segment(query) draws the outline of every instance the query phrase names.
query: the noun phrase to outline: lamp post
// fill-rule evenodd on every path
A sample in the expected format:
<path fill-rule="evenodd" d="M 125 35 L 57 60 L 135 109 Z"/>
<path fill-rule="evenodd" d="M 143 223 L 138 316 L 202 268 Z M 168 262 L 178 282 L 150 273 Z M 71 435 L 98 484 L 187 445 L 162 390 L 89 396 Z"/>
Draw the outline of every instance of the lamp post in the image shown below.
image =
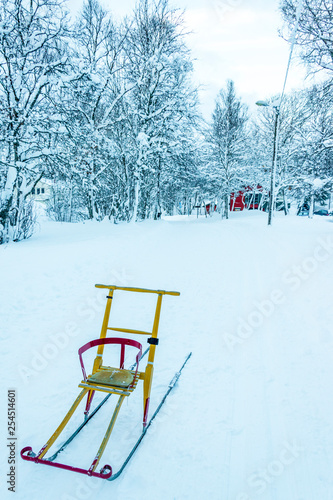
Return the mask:
<path fill-rule="evenodd" d="M 271 173 L 270 195 L 269 200 L 268 221 L 268 225 L 272 225 L 272 216 L 274 207 L 275 189 L 275 180 L 277 160 L 278 142 L 278 128 L 280 107 L 277 105 L 273 105 L 265 101 L 257 101 L 255 105 L 267 107 L 272 107 L 275 111 L 274 135 L 273 144 L 273 153 Z"/>

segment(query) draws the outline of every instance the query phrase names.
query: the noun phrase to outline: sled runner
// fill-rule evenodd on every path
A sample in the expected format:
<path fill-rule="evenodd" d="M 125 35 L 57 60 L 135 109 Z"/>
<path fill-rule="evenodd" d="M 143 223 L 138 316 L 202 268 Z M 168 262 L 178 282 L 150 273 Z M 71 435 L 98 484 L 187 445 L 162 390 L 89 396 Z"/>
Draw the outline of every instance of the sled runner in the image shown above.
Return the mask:
<path fill-rule="evenodd" d="M 191 354 L 188 355 L 185 361 L 170 383 L 169 387 L 160 404 L 150 420 L 148 422 L 148 414 L 154 367 L 155 351 L 158 344 L 158 329 L 163 295 L 179 296 L 179 292 L 173 292 L 107 285 L 95 285 L 96 287 L 109 290 L 100 337 L 85 344 L 78 351 L 83 378 L 79 385 L 81 391 L 63 420 L 59 426 L 47 442 L 36 455 L 29 446 L 21 450 L 22 459 L 96 477 L 112 480 L 119 476 L 136 450 L 146 433 L 148 428 L 157 414 L 171 390 L 172 390 Z M 141 379 L 143 383 L 143 431 L 120 469 L 113 475 L 111 465 L 104 465 L 101 470 L 97 472 L 98 466 L 110 437 L 123 402 L 136 388 Z M 107 400 L 112 395 L 118 396 L 118 400 L 101 444 L 89 468 L 85 469 L 60 463 L 54 461 L 60 452 L 64 450 Z M 157 300 L 152 332 L 113 327 L 109 327 L 109 320 L 113 298 L 115 290 L 157 294 Z M 59 449 L 50 458 L 44 458 L 48 451 L 58 438 L 75 412 L 81 402 L 86 396 L 86 401 L 84 413 L 84 421 Z M 120 356 L 119 367 L 103 366 L 104 347 L 120 346 Z M 148 335 L 149 348 L 142 355 L 142 344 L 132 339 L 116 337 L 107 337 L 108 330 L 127 334 Z M 84 365 L 83 354 L 87 351 L 97 347 L 97 352 L 93 364 L 92 373 L 88 376 Z M 135 363 L 129 368 L 124 368 L 126 346 L 131 346 L 137 350 Z M 90 410 L 95 392 L 100 392 L 108 394 L 90 415 Z M 144 372 L 139 370 L 139 363 L 148 352 L 148 358 Z"/>

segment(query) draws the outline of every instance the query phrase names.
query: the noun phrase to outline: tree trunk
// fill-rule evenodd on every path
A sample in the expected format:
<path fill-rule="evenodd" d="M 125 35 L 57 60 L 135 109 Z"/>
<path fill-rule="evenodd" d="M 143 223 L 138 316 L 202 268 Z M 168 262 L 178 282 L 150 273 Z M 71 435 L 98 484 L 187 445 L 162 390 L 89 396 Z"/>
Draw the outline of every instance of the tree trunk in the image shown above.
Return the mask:
<path fill-rule="evenodd" d="M 161 216 L 162 211 L 161 206 L 161 201 L 160 174 L 161 166 L 160 157 L 159 159 L 159 168 L 157 178 L 157 192 L 156 209 L 155 213 L 156 215 L 156 219 L 159 219 Z"/>
<path fill-rule="evenodd" d="M 94 217 L 94 201 L 93 192 L 91 184 L 89 185 L 88 194 L 88 216 L 91 221 Z"/>
<path fill-rule="evenodd" d="M 313 217 L 314 207 L 314 194 L 311 194 L 311 198 L 310 205 L 309 213 L 308 217 L 311 218 Z"/>
<path fill-rule="evenodd" d="M 140 192 L 140 182 L 138 178 L 136 178 L 135 183 L 135 194 L 134 199 L 133 212 L 131 220 L 131 222 L 136 222 L 138 213 L 139 200 Z"/>
<path fill-rule="evenodd" d="M 71 177 L 70 184 L 69 202 L 68 217 L 68 222 L 72 222 L 72 207 L 73 189 L 73 184 L 72 179 Z"/>
<path fill-rule="evenodd" d="M 229 219 L 229 198 L 228 194 L 225 194 L 224 199 L 224 205 L 225 215 L 226 219 Z"/>
<path fill-rule="evenodd" d="M 14 192 L 17 179 L 17 169 L 11 166 L 8 168 L 6 182 L 3 190 L 1 194 L 0 215 L 0 221 L 5 227 L 7 220 L 14 196 Z"/>
<path fill-rule="evenodd" d="M 261 194 L 260 199 L 258 206 L 258 211 L 262 209 L 262 207 L 264 199 L 264 196 L 265 195 Z"/>
<path fill-rule="evenodd" d="M 283 188 L 283 206 L 284 212 L 286 216 L 288 215 L 288 211 L 286 199 L 285 191 Z"/>

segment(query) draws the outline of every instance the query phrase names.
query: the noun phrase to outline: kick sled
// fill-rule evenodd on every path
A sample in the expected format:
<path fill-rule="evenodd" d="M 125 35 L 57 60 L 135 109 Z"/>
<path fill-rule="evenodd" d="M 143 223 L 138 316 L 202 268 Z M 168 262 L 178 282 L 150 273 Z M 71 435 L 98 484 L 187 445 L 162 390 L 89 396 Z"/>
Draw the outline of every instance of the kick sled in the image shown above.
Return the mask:
<path fill-rule="evenodd" d="M 83 378 L 79 385 L 81 391 L 63 420 L 59 426 L 47 442 L 36 455 L 29 446 L 21 450 L 22 459 L 91 476 L 109 480 L 114 480 L 120 475 L 135 452 L 150 426 L 178 379 L 191 354 L 188 355 L 180 369 L 175 375 L 169 384 L 168 389 L 149 421 L 148 414 L 154 368 L 155 350 L 159 342 L 158 329 L 163 295 L 179 296 L 179 292 L 112 286 L 114 285 L 94 285 L 98 288 L 109 290 L 100 337 L 85 344 L 78 351 Z M 141 435 L 118 471 L 114 473 L 110 465 L 105 465 L 97 472 L 101 458 L 109 440 L 123 402 L 137 388 L 139 381 L 143 381 L 143 429 Z M 58 456 L 74 439 L 106 402 L 111 395 L 118 397 L 117 402 L 102 442 L 89 468 L 85 469 L 61 463 L 55 461 Z M 144 293 L 157 294 L 157 301 L 152 332 L 113 327 L 109 327 L 109 320 L 113 298 L 115 290 Z M 52 456 L 45 458 L 46 454 L 65 428 L 81 402 L 86 396 L 86 401 L 83 422 Z M 120 345 L 120 362 L 117 368 L 103 365 L 103 358 L 104 348 L 109 345 Z M 108 330 L 124 334 L 147 335 L 149 346 L 143 354 L 142 350 L 142 344 L 129 338 L 107 337 Z M 97 352 L 93 364 L 92 373 L 87 375 L 82 355 L 88 350 L 97 347 Z M 126 346 L 134 347 L 137 351 L 135 363 L 129 369 L 124 367 Z M 107 394 L 95 409 L 90 412 L 95 391 Z M 139 370 L 139 362 L 148 354 L 145 370 Z"/>

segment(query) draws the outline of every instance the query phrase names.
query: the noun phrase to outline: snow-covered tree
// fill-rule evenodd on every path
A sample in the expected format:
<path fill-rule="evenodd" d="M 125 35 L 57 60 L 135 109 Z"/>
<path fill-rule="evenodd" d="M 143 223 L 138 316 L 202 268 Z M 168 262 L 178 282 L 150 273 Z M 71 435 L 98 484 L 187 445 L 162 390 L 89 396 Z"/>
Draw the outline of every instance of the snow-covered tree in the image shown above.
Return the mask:
<path fill-rule="evenodd" d="M 128 127 L 130 131 L 135 153 L 134 161 L 130 168 L 131 197 L 129 201 L 133 220 L 158 215 L 162 210 L 162 199 L 163 187 L 174 180 L 175 158 L 181 159 L 183 148 L 187 148 L 188 137 L 193 136 L 196 111 L 196 92 L 192 88 L 190 78 L 192 66 L 188 50 L 184 41 L 181 15 L 169 7 L 168 0 L 151 1 L 141 0 L 136 9 L 133 22 L 127 36 L 126 47 L 126 55 L 129 61 L 127 68 L 126 77 L 129 83 L 134 86 L 128 101 L 128 119 L 130 123 Z"/>
<path fill-rule="evenodd" d="M 304 91 L 295 91 L 285 96 L 282 106 L 279 108 L 278 125 L 277 160 L 275 178 L 275 203 L 279 198 L 279 205 L 281 205 L 281 200 L 285 213 L 287 214 L 286 192 L 294 189 L 298 184 L 298 175 L 293 166 L 293 159 L 299 148 L 299 142 L 306 124 L 313 111 L 307 106 L 307 93 Z M 257 149 L 259 148 L 260 161 L 267 173 L 261 185 L 265 186 L 268 195 L 270 190 L 269 181 L 272 166 L 273 150 L 273 140 L 276 117 L 276 109 L 272 106 L 267 107 L 262 107 L 258 111 L 258 118 L 255 125 L 257 146 L 253 146 Z M 278 96 L 272 97 L 272 103 L 280 102 Z"/>
<path fill-rule="evenodd" d="M 287 24 L 286 29 L 287 33 L 292 33 L 299 13 L 299 20 L 295 40 L 300 49 L 303 61 L 313 70 L 323 69 L 328 71 L 331 75 L 333 71 L 333 18 L 332 14 L 333 6 L 331 0 L 281 0 L 281 10 L 283 17 Z"/>
<path fill-rule="evenodd" d="M 303 97 L 303 114 L 306 118 L 303 122 L 302 127 L 297 128 L 292 150 L 288 160 L 290 165 L 288 169 L 293 172 L 293 188 L 296 194 L 302 201 L 302 203 L 306 201 L 310 206 L 310 217 L 315 201 L 323 201 L 328 198 L 332 191 L 333 179 L 333 110 L 331 98 L 326 91 L 326 84 L 313 87 L 309 91 L 300 93 Z"/>
<path fill-rule="evenodd" d="M 296 91 L 286 95 L 279 111 L 279 126 L 275 191 L 280 203 L 284 199 L 284 207 L 286 212 L 286 194 L 297 198 L 302 206 L 305 202 L 313 207 L 315 201 L 324 199 L 329 196 L 331 190 L 333 174 L 332 169 L 333 148 L 332 123 L 333 111 L 331 98 L 327 91 L 326 83 L 306 90 Z M 265 179 L 260 184 L 268 189 L 267 181 L 272 162 L 273 133 L 275 118 L 275 110 L 271 107 L 260 108 L 259 118 L 253 128 L 255 135 L 252 145 L 251 150 L 256 151 L 256 155 L 267 173 Z M 277 101 L 276 96 L 272 101 Z"/>
<path fill-rule="evenodd" d="M 95 0 L 87 0 L 73 30 L 73 54 L 71 62 L 72 71 L 69 79 L 63 83 L 56 101 L 56 106 L 63 118 L 66 132 L 64 139 L 62 156 L 63 168 L 62 173 L 78 184 L 84 196 L 88 217 L 100 219 L 107 215 L 107 208 L 114 194 L 113 177 L 113 158 L 115 154 L 113 135 L 113 127 L 118 118 L 119 102 L 129 90 L 124 80 L 119 77 L 123 69 L 124 63 L 122 51 L 125 36 L 120 27 L 113 23 L 107 11 Z"/>
<path fill-rule="evenodd" d="M 48 94 L 63 72 L 67 62 L 65 42 L 67 31 L 66 14 L 60 1 L 56 0 L 2 0 L 0 6 L 0 112 L 2 120 L 0 143 L 1 153 L 0 158 L 3 176 L 0 197 L 0 243 L 11 239 L 16 241 L 27 234 L 20 229 L 20 221 L 25 220 L 26 214 L 26 198 L 41 177 L 52 155 L 52 135 L 49 128 L 50 112 Z"/>
<path fill-rule="evenodd" d="M 240 183 L 242 179 L 241 169 L 246 152 L 246 136 L 247 108 L 236 95 L 234 82 L 229 79 L 225 89 L 221 89 L 216 100 L 216 103 L 212 118 L 212 122 L 207 139 L 209 147 L 209 156 L 210 160 L 209 165 L 210 176 L 218 189 L 217 194 L 224 204 L 224 215 L 228 219 L 229 209 L 229 201 L 231 192 L 236 191 L 241 187 Z"/>

